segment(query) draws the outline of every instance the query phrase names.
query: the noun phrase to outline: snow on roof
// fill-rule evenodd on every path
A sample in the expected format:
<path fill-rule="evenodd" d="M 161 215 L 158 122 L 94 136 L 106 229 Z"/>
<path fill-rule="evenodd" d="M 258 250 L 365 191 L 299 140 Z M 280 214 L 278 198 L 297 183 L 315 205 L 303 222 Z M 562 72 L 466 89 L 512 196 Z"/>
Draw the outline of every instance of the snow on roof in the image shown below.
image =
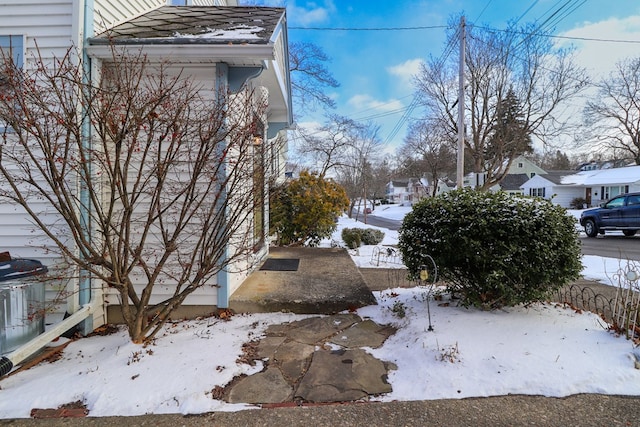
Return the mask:
<path fill-rule="evenodd" d="M 566 185 L 583 185 L 587 186 L 592 185 L 601 185 L 626 184 L 640 181 L 640 166 L 629 166 L 629 167 L 595 170 L 583 171 L 562 177 L 559 184 Z"/>
<path fill-rule="evenodd" d="M 222 29 L 208 28 L 204 29 L 202 33 L 196 34 L 183 34 L 178 32 L 174 33 L 173 37 L 182 38 L 198 38 L 221 39 L 227 40 L 238 39 L 253 39 L 257 40 L 261 37 L 257 35 L 265 28 L 253 26 L 253 27 L 241 25 L 237 27 L 221 30 Z"/>
<path fill-rule="evenodd" d="M 263 7 L 185 6 L 162 6 L 114 27 L 95 37 L 90 38 L 91 44 L 121 44 L 154 43 L 226 44 L 243 45 L 268 44 L 285 16 L 285 8 Z"/>

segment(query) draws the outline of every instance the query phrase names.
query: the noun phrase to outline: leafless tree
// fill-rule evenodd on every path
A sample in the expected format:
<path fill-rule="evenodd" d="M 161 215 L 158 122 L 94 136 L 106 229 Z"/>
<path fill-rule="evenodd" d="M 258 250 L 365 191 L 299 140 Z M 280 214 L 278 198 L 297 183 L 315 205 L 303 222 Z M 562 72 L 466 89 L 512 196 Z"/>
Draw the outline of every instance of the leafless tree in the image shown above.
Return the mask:
<path fill-rule="evenodd" d="M 350 142 L 341 156 L 340 161 L 335 167 L 336 179 L 345 189 L 351 201 L 351 205 L 349 213 L 351 215 L 356 200 L 360 198 L 367 200 L 371 198 L 371 189 L 373 180 L 372 173 L 372 165 L 380 160 L 382 143 L 379 137 L 379 127 L 370 123 L 362 123 L 356 122 L 346 119 L 351 126 L 347 128 L 348 138 Z"/>
<path fill-rule="evenodd" d="M 499 107 L 511 90 L 520 103 L 520 112 L 525 135 L 545 141 L 552 140 L 569 129 L 569 118 L 563 107 L 586 86 L 585 72 L 574 64 L 571 51 L 555 49 L 550 40 L 535 27 L 514 28 L 501 32 L 468 26 L 466 42 L 465 100 L 465 149 L 472 159 L 473 172 L 486 174 L 483 188 L 488 188 L 500 182 L 514 157 L 522 153 L 514 152 L 504 156 L 505 161 L 491 163 L 497 154 L 495 150 L 488 150 L 496 131 L 496 124 L 500 116 Z M 416 79 L 417 90 L 427 117 L 443 124 L 443 130 L 453 142 L 457 137 L 458 72 L 458 59 L 456 55 L 447 55 L 444 61 L 439 58 L 431 58 L 425 63 Z M 457 45 L 457 34 L 451 32 L 448 42 L 451 47 Z"/>
<path fill-rule="evenodd" d="M 432 185 L 432 195 L 436 196 L 438 181 L 449 176 L 455 172 L 456 162 L 456 154 L 452 146 L 450 138 L 443 132 L 443 126 L 436 122 L 420 120 L 410 124 L 408 132 L 403 144 L 400 148 L 399 153 L 402 157 L 411 161 L 416 164 L 416 168 L 419 177 L 424 175 L 428 179 Z"/>
<path fill-rule="evenodd" d="M 294 42 L 289 44 L 289 57 L 291 76 L 292 93 L 297 106 L 300 111 L 308 109 L 314 110 L 318 105 L 328 109 L 335 109 L 335 102 L 326 91 L 331 88 L 339 87 L 339 84 L 325 65 L 330 59 L 323 50 L 318 46 L 312 43 L 306 42 Z"/>
<path fill-rule="evenodd" d="M 103 64 L 100 84 L 90 84 L 73 49 L 66 56 L 49 62 L 40 57 L 34 57 L 26 70 L 17 69 L 8 59 L 4 61 L 3 95 L 0 99 L 0 122 L 8 125 L 1 139 L 0 175 L 5 183 L 0 188 L 0 200 L 20 206 L 54 244 L 47 247 L 116 292 L 131 339 L 141 343 L 152 338 L 186 298 L 197 289 L 215 283 L 215 275 L 224 268 L 239 268 L 258 237 L 250 226 L 264 203 L 262 157 L 263 147 L 254 146 L 254 136 L 263 113 L 252 101 L 255 95 L 248 90 L 232 95 L 225 91 L 202 87 L 182 74 L 171 64 L 151 64 L 143 55 L 133 56 L 114 51 L 113 61 Z M 54 224 L 45 220 L 52 211 L 59 219 Z M 169 293 L 157 293 L 158 288 L 165 288 Z"/>
<path fill-rule="evenodd" d="M 316 170 L 322 179 L 331 171 L 335 172 L 336 169 L 349 166 L 348 154 L 358 143 L 359 130 L 363 126 L 351 119 L 342 116 L 334 115 L 330 115 L 325 124 L 321 128 L 314 132 L 309 132 L 304 130 L 300 130 L 300 134 L 304 142 L 300 146 L 298 150 L 299 154 L 308 159 L 313 165 L 312 170 Z"/>
<path fill-rule="evenodd" d="M 592 138 L 600 148 L 610 152 L 616 152 L 618 156 L 632 158 L 636 164 L 640 164 L 640 57 L 638 58 L 624 60 L 616 64 L 615 70 L 610 73 L 608 77 L 601 79 L 596 85 L 598 92 L 598 96 L 587 102 L 585 109 L 585 121 L 589 127 Z"/>

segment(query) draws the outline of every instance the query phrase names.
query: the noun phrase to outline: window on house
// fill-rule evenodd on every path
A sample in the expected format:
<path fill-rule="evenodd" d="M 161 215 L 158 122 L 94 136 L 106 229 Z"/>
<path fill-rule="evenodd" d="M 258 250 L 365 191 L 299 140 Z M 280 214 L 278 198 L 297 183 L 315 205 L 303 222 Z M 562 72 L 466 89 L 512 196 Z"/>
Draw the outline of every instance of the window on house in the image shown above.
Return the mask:
<path fill-rule="evenodd" d="M 601 186 L 601 200 L 607 200 L 621 194 L 626 193 L 630 190 L 628 185 L 620 186 Z"/>
<path fill-rule="evenodd" d="M 24 47 L 23 35 L 10 35 L 6 36 L 0 36 L 0 97 L 5 93 L 6 89 L 3 89 L 4 81 L 6 78 L 6 67 L 15 67 L 19 69 L 23 67 Z M 7 130 L 6 125 L 0 122 L 0 132 Z"/>
<path fill-rule="evenodd" d="M 530 188 L 529 191 L 529 195 L 535 197 L 540 197 L 544 198 L 545 196 L 545 189 L 544 187 L 542 188 Z"/>
<path fill-rule="evenodd" d="M 522 169 L 524 166 L 525 165 L 521 162 L 518 163 L 518 168 Z"/>

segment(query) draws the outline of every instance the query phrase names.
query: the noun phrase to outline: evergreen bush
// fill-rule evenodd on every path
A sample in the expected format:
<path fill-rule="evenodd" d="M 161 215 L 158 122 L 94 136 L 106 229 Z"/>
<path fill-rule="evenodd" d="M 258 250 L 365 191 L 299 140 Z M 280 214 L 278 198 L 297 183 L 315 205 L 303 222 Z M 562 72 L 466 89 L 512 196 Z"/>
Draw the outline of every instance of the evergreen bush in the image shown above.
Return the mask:
<path fill-rule="evenodd" d="M 367 245 L 376 245 L 382 242 L 384 238 L 385 234 L 381 230 L 370 228 L 365 229 L 361 229 L 361 238 L 362 244 Z"/>
<path fill-rule="evenodd" d="M 354 249 L 360 247 L 362 244 L 367 245 L 377 245 L 383 241 L 385 234 L 380 230 L 369 228 L 365 229 L 361 228 L 344 228 L 341 233 L 341 237 L 345 244 L 350 249 Z"/>
<path fill-rule="evenodd" d="M 355 249 L 361 246 L 361 234 L 358 228 L 344 228 L 341 233 L 341 237 L 348 249 Z"/>
<path fill-rule="evenodd" d="M 441 278 L 447 283 L 448 290 L 462 298 L 462 304 L 490 308 L 515 305 L 544 299 L 548 294 L 578 277 L 581 271 L 580 250 L 574 218 L 566 214 L 566 210 L 543 199 L 512 195 L 501 192 L 495 193 L 464 189 L 421 200 L 404 219 L 399 235 L 399 248 L 412 277 L 416 278 L 427 254 L 431 255 L 437 264 Z"/>
<path fill-rule="evenodd" d="M 587 201 L 585 198 L 579 197 L 575 197 L 570 203 L 570 208 L 573 209 L 584 209 L 587 205 Z"/>
<path fill-rule="evenodd" d="M 282 185 L 272 187 L 270 195 L 270 234 L 277 236 L 276 244 L 280 246 L 317 246 L 322 239 L 330 237 L 337 227 L 337 218 L 348 208 L 349 202 L 344 188 L 331 179 L 327 179 L 303 170 L 298 178 L 288 181 Z"/>

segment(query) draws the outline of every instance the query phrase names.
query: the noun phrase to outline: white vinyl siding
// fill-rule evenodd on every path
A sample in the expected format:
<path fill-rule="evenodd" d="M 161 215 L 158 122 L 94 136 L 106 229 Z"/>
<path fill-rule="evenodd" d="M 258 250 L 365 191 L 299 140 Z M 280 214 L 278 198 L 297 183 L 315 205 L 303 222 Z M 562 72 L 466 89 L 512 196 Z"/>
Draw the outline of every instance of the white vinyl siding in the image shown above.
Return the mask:
<path fill-rule="evenodd" d="M 28 59 L 37 53 L 36 48 L 44 58 L 48 59 L 54 56 L 62 56 L 73 43 L 77 43 L 77 37 L 74 37 L 73 22 L 77 16 L 74 12 L 73 0 L 44 1 L 40 0 L 30 0 L 12 1 L 0 0 L 0 33 L 7 35 L 25 35 L 25 63 L 28 64 Z"/>
<path fill-rule="evenodd" d="M 109 28 L 154 9 L 167 4 L 166 0 L 94 0 L 94 24 L 95 34 L 98 34 Z"/>
<path fill-rule="evenodd" d="M 95 0 L 94 7 L 95 8 L 94 21 L 95 34 L 99 34 L 106 29 L 127 21 L 132 18 L 159 7 L 167 5 L 210 6 L 223 6 L 227 4 L 226 0 Z"/>

